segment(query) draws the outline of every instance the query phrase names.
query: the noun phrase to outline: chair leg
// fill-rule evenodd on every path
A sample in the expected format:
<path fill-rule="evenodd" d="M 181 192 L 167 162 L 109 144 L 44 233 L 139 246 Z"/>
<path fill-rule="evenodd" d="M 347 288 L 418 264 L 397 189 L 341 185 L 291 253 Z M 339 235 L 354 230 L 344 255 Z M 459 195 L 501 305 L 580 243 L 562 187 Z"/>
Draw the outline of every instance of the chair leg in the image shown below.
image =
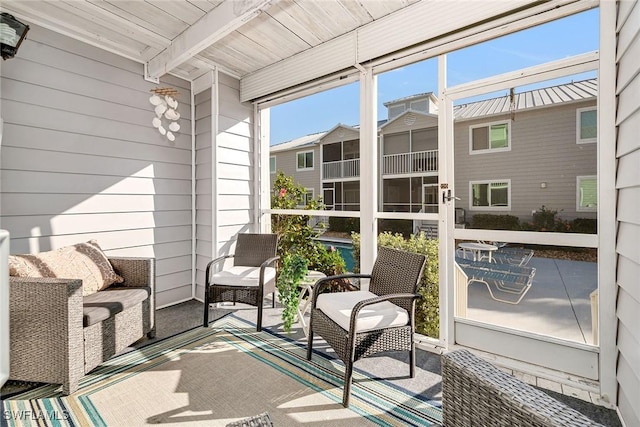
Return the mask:
<path fill-rule="evenodd" d="M 262 302 L 258 305 L 257 310 L 258 308 L 257 319 L 257 325 L 256 330 L 257 332 L 261 332 L 262 326 L 262 317 L 263 311 Z"/>
<path fill-rule="evenodd" d="M 415 367 L 416 361 L 415 348 L 415 344 L 412 344 L 411 347 L 409 357 L 410 355 L 410 361 L 409 359 L 410 367 L 410 378 L 415 378 Z"/>
<path fill-rule="evenodd" d="M 353 362 L 350 361 L 345 364 L 345 377 L 344 381 L 343 402 L 343 406 L 346 408 L 349 408 L 350 392 L 352 381 L 353 366 Z"/>
<path fill-rule="evenodd" d="M 313 332 L 311 319 L 310 319 L 308 332 L 307 341 L 307 360 L 311 360 L 312 356 L 313 340 Z"/>
<path fill-rule="evenodd" d="M 209 323 L 209 291 L 207 287 L 205 287 L 204 298 L 204 312 L 203 323 L 203 327 L 207 328 Z"/>

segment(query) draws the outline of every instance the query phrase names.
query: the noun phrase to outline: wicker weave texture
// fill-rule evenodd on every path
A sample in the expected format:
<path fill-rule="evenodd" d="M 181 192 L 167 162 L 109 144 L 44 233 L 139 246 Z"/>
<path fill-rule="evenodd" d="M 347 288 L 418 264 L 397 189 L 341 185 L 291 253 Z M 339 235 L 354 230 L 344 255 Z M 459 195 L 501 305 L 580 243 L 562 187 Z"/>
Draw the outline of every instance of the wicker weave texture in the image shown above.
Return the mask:
<path fill-rule="evenodd" d="M 10 277 L 10 378 L 16 380 L 62 384 L 64 393 L 69 394 L 75 391 L 83 375 L 127 346 L 148 334 L 153 334 L 155 330 L 155 260 L 148 258 L 109 258 L 115 269 L 126 281 L 118 286 L 147 286 L 151 290 L 149 298 L 137 306 L 127 309 L 110 319 L 87 328 L 83 328 L 82 284 L 80 280 L 63 279 Z"/>
<path fill-rule="evenodd" d="M 234 265 L 241 266 L 249 266 L 258 267 L 266 260 L 275 256 L 277 252 L 277 234 L 240 233 L 237 238 L 237 242 L 234 257 Z"/>
<path fill-rule="evenodd" d="M 84 363 L 82 321 L 82 281 L 51 278 L 30 278 L 10 277 L 10 378 L 25 381 L 56 383 L 64 383 L 67 388 L 75 388 L 84 373 Z"/>
<path fill-rule="evenodd" d="M 272 427 L 273 424 L 267 412 L 261 414 L 240 420 L 227 424 L 226 427 Z"/>
<path fill-rule="evenodd" d="M 379 353 L 389 351 L 411 351 L 412 331 L 411 325 L 402 327 L 389 328 L 356 334 L 355 341 L 355 348 L 353 361 Z M 349 345 L 349 334 L 327 316 L 320 310 L 312 310 L 314 332 L 321 336 L 334 350 L 341 360 L 346 361 L 350 359 L 351 353 Z"/>
<path fill-rule="evenodd" d="M 546 427 L 551 426 L 576 427 L 601 426 L 578 412 L 537 389 L 504 372 L 467 350 L 458 350 L 442 355 L 443 409 L 443 418 L 444 426 L 457 427 L 475 426 L 532 427 Z"/>

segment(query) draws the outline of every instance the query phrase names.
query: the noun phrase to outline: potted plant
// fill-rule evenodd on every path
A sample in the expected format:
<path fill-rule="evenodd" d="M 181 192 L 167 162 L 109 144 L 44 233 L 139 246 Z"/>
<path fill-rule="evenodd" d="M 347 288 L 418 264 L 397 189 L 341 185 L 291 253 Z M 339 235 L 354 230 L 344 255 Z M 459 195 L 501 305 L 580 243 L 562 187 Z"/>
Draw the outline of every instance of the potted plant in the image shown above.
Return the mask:
<path fill-rule="evenodd" d="M 295 253 L 285 255 L 282 259 L 282 266 L 276 284 L 279 296 L 279 300 L 283 307 L 282 317 L 285 331 L 289 333 L 294 322 L 298 307 L 300 290 L 299 286 L 301 281 L 308 273 L 308 260 L 299 254 Z"/>

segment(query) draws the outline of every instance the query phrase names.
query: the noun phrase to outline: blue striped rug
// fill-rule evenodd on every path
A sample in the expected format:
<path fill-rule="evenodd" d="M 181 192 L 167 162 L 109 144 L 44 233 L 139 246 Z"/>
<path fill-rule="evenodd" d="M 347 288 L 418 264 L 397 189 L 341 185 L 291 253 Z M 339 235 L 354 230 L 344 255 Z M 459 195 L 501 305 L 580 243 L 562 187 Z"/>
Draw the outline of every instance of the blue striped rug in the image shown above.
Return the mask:
<path fill-rule="evenodd" d="M 98 367 L 82 380 L 80 390 L 69 396 L 62 396 L 59 386 L 47 385 L 12 397 L 3 401 L 2 425 L 14 426 L 96 426 L 162 424 L 222 425 L 244 416 L 243 410 L 259 413 L 266 407 L 275 425 L 295 425 L 313 422 L 323 426 L 372 424 L 386 426 L 404 425 L 437 426 L 442 425 L 442 413 L 438 403 L 409 392 L 385 380 L 368 380 L 362 372 L 355 370 L 350 407 L 346 409 L 341 406 L 344 365 L 317 351 L 310 363 L 306 358 L 306 346 L 267 330 L 257 333 L 253 325 L 231 314 L 211 324 L 209 328 L 196 328 L 114 358 Z M 230 398 L 230 402 L 220 402 L 220 397 L 231 391 L 249 399 Z M 215 398 L 206 396 L 211 387 L 223 387 Z M 224 372 L 232 364 L 247 368 Z M 201 396 L 206 402 L 198 401 Z"/>

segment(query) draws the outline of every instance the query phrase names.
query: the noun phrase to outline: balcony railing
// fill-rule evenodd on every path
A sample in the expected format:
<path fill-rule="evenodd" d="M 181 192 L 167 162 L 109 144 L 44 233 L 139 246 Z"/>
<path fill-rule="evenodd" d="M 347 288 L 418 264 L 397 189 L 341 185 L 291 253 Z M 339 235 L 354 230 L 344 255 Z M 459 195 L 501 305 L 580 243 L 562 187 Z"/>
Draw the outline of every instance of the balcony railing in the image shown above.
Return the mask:
<path fill-rule="evenodd" d="M 322 164 L 322 179 L 331 179 L 348 178 L 359 177 L 360 173 L 360 159 L 351 159 L 342 161 L 326 162 Z"/>
<path fill-rule="evenodd" d="M 438 150 L 429 150 L 425 151 L 407 153 L 395 154 L 383 156 L 383 162 L 382 175 L 388 175 L 405 174 L 425 172 L 438 172 Z"/>
<path fill-rule="evenodd" d="M 383 156 L 383 160 L 382 175 L 390 175 L 405 174 L 427 172 L 438 172 L 438 150 L 429 150 L 417 152 L 388 155 Z M 342 161 L 324 162 L 322 165 L 322 180 L 360 177 L 360 159 L 351 159 Z"/>

